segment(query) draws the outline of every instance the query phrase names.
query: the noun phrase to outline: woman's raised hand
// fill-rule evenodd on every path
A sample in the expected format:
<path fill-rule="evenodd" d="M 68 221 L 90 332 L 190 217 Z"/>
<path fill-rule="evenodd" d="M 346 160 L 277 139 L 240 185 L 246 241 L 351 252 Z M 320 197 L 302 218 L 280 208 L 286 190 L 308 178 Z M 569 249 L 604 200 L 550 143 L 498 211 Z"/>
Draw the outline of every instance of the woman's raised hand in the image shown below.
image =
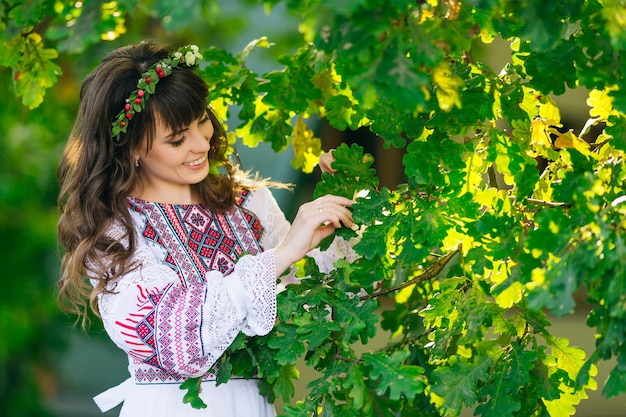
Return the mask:
<path fill-rule="evenodd" d="M 342 226 L 349 227 L 353 226 L 352 215 L 349 207 L 353 205 L 354 201 L 340 196 L 330 195 L 325 195 L 313 201 L 303 204 L 299 209 L 287 234 L 281 243 L 274 248 L 277 274 L 281 274 L 294 263 L 303 258 L 308 252 L 314 248 L 326 237 Z"/>
<path fill-rule="evenodd" d="M 322 172 L 328 172 L 332 174 L 333 173 L 337 171 L 331 167 L 331 165 L 335 160 L 334 156 L 332 154 L 332 149 L 328 152 L 322 153 L 320 156 L 319 162 L 319 166 Z"/>

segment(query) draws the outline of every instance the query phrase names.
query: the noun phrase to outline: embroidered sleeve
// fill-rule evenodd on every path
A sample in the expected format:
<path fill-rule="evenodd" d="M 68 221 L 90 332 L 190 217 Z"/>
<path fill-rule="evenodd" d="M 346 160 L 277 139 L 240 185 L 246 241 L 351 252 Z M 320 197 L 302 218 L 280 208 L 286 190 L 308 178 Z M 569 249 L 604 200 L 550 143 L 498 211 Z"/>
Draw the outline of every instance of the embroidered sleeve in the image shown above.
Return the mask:
<path fill-rule="evenodd" d="M 134 359 L 160 368 L 170 373 L 182 376 L 197 376 L 205 374 L 232 342 L 241 330 L 249 335 L 260 335 L 268 333 L 273 327 L 276 313 L 275 284 L 275 264 L 273 251 L 242 257 L 236 265 L 233 273 L 226 277 L 216 270 L 206 274 L 206 282 L 181 285 L 177 274 L 167 266 L 156 263 L 149 247 L 139 243 L 133 259 L 138 267 L 117 280 L 112 294 L 102 294 L 99 300 L 101 313 L 106 331 L 114 342 Z"/>

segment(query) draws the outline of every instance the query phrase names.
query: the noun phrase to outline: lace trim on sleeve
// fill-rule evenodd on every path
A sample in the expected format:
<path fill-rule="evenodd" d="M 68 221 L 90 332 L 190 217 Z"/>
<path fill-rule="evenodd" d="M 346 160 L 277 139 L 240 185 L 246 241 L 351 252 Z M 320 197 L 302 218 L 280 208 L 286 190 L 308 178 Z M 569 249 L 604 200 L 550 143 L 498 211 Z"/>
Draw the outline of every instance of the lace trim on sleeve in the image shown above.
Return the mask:
<path fill-rule="evenodd" d="M 274 251 L 270 250 L 254 256 L 249 255 L 243 257 L 236 263 L 235 273 L 241 283 L 247 311 L 245 325 L 242 331 L 249 336 L 256 335 L 266 335 L 274 326 L 277 312 L 276 299 L 276 271 Z"/>

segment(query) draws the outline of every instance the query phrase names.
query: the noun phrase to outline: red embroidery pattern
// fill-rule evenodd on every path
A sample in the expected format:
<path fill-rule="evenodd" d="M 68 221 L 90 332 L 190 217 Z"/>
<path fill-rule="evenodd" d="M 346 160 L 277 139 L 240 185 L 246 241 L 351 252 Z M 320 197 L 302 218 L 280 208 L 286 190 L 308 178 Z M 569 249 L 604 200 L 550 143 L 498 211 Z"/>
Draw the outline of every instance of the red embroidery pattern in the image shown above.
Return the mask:
<path fill-rule="evenodd" d="M 226 275 L 232 273 L 237 258 L 246 252 L 256 254 L 262 251 L 259 241 L 262 231 L 260 223 L 255 215 L 240 207 L 248 196 L 245 192 L 236 207 L 226 214 L 217 214 L 209 211 L 201 205 L 178 205 L 154 203 L 134 198 L 129 198 L 130 209 L 141 216 L 143 228 L 141 232 L 143 237 L 154 244 L 161 262 L 176 272 L 182 285 L 170 285 L 157 292 L 138 287 L 137 314 L 133 314 L 123 322 L 115 322 L 123 328 L 122 334 L 127 337 L 127 343 L 137 347 L 128 353 L 134 359 L 136 383 L 153 383 L 176 382 L 182 379 L 174 370 L 192 374 L 207 365 L 200 331 L 205 287 L 196 283 L 204 282 L 204 275 L 211 270 L 217 270 Z M 210 372 L 205 375 L 206 380 L 214 379 L 214 374 Z"/>
<path fill-rule="evenodd" d="M 141 236 L 165 249 L 165 256 L 161 261 L 177 272 L 185 285 L 192 282 L 202 282 L 207 271 L 218 270 L 226 276 L 233 271 L 236 259 L 245 251 L 255 255 L 263 250 L 259 244 L 262 228 L 256 216 L 240 206 L 250 194 L 246 192 L 240 198 L 239 205 L 226 214 L 217 214 L 209 211 L 202 205 L 180 205 L 153 203 L 134 198 L 129 199 L 131 209 L 145 218 Z"/>

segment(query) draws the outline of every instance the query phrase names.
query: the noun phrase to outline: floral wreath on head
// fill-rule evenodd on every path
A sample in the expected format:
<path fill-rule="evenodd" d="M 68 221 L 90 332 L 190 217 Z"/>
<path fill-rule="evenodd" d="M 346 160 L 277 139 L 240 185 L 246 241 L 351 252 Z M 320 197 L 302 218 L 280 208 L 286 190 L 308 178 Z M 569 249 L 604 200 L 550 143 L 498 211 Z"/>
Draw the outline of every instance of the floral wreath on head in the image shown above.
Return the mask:
<path fill-rule="evenodd" d="M 186 45 L 167 55 L 167 57 L 157 62 L 148 68 L 141 76 L 137 84 L 137 89 L 133 91 L 127 99 L 123 109 L 118 114 L 112 124 L 112 137 L 116 142 L 120 142 L 120 134 L 126 133 L 130 120 L 138 113 L 145 109 L 146 103 L 151 95 L 155 93 L 156 84 L 163 78 L 171 75 L 173 69 L 181 65 L 192 67 L 196 66 L 203 57 L 197 45 Z"/>

